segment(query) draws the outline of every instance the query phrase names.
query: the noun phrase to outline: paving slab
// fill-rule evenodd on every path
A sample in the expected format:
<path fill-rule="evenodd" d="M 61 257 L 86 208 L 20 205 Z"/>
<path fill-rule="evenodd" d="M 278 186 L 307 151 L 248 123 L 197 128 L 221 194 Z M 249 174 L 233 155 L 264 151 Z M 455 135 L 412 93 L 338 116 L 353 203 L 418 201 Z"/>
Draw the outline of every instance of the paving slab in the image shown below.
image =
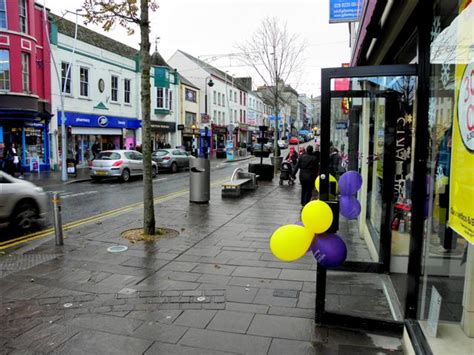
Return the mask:
<path fill-rule="evenodd" d="M 293 317 L 288 317 L 268 315 L 256 314 L 247 333 L 249 334 L 263 336 L 287 339 L 290 339 L 306 341 L 314 341 L 316 340 L 314 321 L 308 319 L 304 319 Z"/>
<path fill-rule="evenodd" d="M 168 344 L 160 342 L 154 342 L 152 346 L 145 352 L 145 355 L 231 355 L 236 353 L 225 352 L 221 351 L 215 351 L 207 349 L 202 349 L 194 347 L 183 346 L 183 345 Z"/>
<path fill-rule="evenodd" d="M 233 311 L 222 310 L 218 312 L 206 328 L 208 329 L 231 332 L 234 333 L 240 333 L 245 334 L 254 316 L 254 313 L 244 313 Z"/>
<path fill-rule="evenodd" d="M 164 342 L 171 343 L 177 343 L 186 332 L 188 328 L 154 322 L 144 322 L 140 327 L 136 329 L 132 336 L 138 338 Z"/>
<path fill-rule="evenodd" d="M 54 351 L 60 354 L 109 354 L 113 355 L 118 354 L 128 354 L 132 355 L 137 354 L 141 354 L 152 345 L 152 341 L 140 339 L 97 331 L 82 331 L 65 344 Z"/>
<path fill-rule="evenodd" d="M 209 323 L 216 313 L 216 311 L 212 310 L 185 310 L 174 322 L 175 325 L 177 325 L 195 328 L 205 328 Z"/>
<path fill-rule="evenodd" d="M 269 348 L 271 340 L 270 338 L 257 336 L 230 333 L 201 329 L 190 329 L 183 337 L 180 341 L 179 344 L 198 348 L 230 352 L 242 354 L 266 354 Z"/>
<path fill-rule="evenodd" d="M 315 347 L 313 343 L 309 342 L 274 338 L 268 353 L 268 355 L 286 355 L 290 354 L 305 355 L 321 354 Z"/>

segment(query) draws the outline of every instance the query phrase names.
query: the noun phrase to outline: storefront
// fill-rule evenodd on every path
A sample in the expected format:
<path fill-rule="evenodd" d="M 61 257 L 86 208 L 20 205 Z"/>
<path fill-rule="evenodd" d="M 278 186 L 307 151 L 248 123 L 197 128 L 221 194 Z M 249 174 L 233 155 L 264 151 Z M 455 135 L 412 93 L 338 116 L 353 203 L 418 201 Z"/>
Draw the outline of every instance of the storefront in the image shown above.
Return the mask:
<path fill-rule="evenodd" d="M 322 69 L 321 124 L 321 174 L 338 176 L 348 170 L 358 170 L 364 181 L 357 197 L 361 207 L 359 218 L 350 221 L 340 217 L 338 229 L 348 246 L 347 261 L 332 273 L 318 266 L 316 297 L 316 322 L 320 324 L 403 334 L 406 351 L 421 354 L 471 353 L 474 348 L 474 207 L 474 120 L 473 116 L 474 98 L 474 4 L 470 1 L 437 0 L 404 6 L 385 7 L 386 2 L 372 1 L 366 3 L 354 49 L 352 68 Z M 328 299 L 328 289 L 343 286 L 347 279 L 357 281 L 348 297 L 339 296 L 338 303 Z M 321 199 L 332 202 L 328 179 L 322 179 Z M 376 27 L 383 15 L 387 27 Z M 342 87 L 336 83 L 342 80 L 347 84 Z M 360 293 L 354 292 L 360 286 Z"/>
<path fill-rule="evenodd" d="M 188 126 L 183 125 L 182 134 L 182 145 L 187 152 L 192 152 L 193 150 L 193 145 L 197 136 L 199 136 L 199 129 Z"/>
<path fill-rule="evenodd" d="M 226 148 L 225 144 L 227 139 L 227 128 L 224 126 L 213 125 L 211 126 L 212 134 L 212 155 L 213 155 L 217 158 L 221 159 L 226 158 Z"/>
<path fill-rule="evenodd" d="M 172 140 L 172 134 L 175 134 L 176 130 L 176 123 L 172 122 L 162 121 L 156 121 L 152 120 L 151 122 L 152 142 L 152 146 L 153 150 L 164 148 L 169 148 L 173 147 Z"/>
<path fill-rule="evenodd" d="M 134 149 L 136 145 L 136 130 L 141 127 L 141 122 L 135 118 L 89 114 L 76 112 L 65 112 L 66 118 L 66 125 L 68 128 L 68 154 L 74 156 L 79 167 L 87 167 L 92 159 L 99 152 L 104 150 L 119 149 Z M 59 119 L 59 126 L 61 123 L 61 119 Z M 59 143 L 61 141 L 59 136 Z"/>
<path fill-rule="evenodd" d="M 5 148 L 14 144 L 17 150 L 17 153 L 21 163 L 22 172 L 28 172 L 32 170 L 37 171 L 39 166 L 39 171 L 50 171 L 49 134 L 48 125 L 50 119 L 28 118 L 30 119 L 8 118 L 1 117 L 0 120 L 1 131 L 0 129 L 0 158 L 3 158 Z"/>

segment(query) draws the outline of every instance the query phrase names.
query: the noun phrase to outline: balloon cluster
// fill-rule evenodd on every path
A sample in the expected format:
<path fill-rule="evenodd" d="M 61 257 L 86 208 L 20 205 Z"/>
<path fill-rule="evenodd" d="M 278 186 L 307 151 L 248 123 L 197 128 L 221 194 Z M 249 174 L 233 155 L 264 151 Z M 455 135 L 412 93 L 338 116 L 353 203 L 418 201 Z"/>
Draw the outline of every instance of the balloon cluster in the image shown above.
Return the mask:
<path fill-rule="evenodd" d="M 350 220 L 356 219 L 359 215 L 361 211 L 361 206 L 355 195 L 362 186 L 362 177 L 358 172 L 354 171 L 348 171 L 341 176 L 339 180 L 340 201 L 340 214 Z"/>
<path fill-rule="evenodd" d="M 325 267 L 331 268 L 340 266 L 345 260 L 347 256 L 347 249 L 345 244 L 341 237 L 333 233 L 327 233 L 333 222 L 334 216 L 331 208 L 326 202 L 319 200 L 314 200 L 305 205 L 301 213 L 301 221 L 295 224 L 285 225 L 277 229 L 273 234 L 270 241 L 270 248 L 273 254 L 279 259 L 285 261 L 293 261 L 297 260 L 305 255 L 307 251 L 311 251 L 318 263 Z M 341 196 L 341 205 L 343 198 L 350 201 L 344 201 L 344 214 L 342 205 L 340 213 L 347 218 L 352 217 L 351 219 L 356 218 L 360 212 L 360 205 L 354 195 L 360 188 L 362 184 L 362 178 L 356 171 L 349 171 L 342 175 L 339 181 L 339 188 L 335 178 L 330 175 L 330 182 L 335 182 L 336 186 L 336 194 L 339 189 Z M 319 177 L 315 183 L 317 191 L 319 189 Z"/>

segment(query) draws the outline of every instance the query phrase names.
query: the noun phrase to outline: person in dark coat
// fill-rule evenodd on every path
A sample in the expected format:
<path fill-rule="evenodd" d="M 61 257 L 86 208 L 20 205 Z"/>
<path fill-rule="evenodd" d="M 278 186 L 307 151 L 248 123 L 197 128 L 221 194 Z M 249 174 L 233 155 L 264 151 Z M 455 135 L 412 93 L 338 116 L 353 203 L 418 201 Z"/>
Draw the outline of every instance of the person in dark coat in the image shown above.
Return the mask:
<path fill-rule="evenodd" d="M 300 156 L 297 162 L 293 176 L 300 170 L 299 179 L 302 186 L 301 197 L 301 205 L 304 207 L 307 203 L 311 201 L 313 189 L 318 172 L 318 162 L 317 158 L 313 153 L 313 148 L 311 145 L 306 147 L 306 152 Z"/>

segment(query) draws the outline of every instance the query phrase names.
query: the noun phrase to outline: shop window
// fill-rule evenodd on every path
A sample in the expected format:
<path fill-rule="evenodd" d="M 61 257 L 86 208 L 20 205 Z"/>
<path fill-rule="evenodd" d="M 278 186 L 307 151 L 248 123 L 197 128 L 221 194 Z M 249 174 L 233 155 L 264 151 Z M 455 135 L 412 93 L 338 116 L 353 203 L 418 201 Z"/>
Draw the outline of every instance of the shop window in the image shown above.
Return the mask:
<path fill-rule="evenodd" d="M 89 97 L 89 69 L 81 66 L 80 69 L 80 96 L 85 97 Z"/>
<path fill-rule="evenodd" d="M 61 88 L 62 92 L 67 94 L 71 94 L 71 76 L 72 68 L 69 68 L 70 63 L 65 62 L 61 62 Z"/>
<path fill-rule="evenodd" d="M 472 289 L 473 279 L 468 276 L 473 264 L 472 244 L 467 241 L 473 236 L 474 227 L 463 219 L 472 216 L 473 207 L 472 178 L 474 171 L 473 145 L 470 139 L 470 121 L 474 91 L 470 86 L 474 81 L 474 72 L 470 48 L 474 45 L 472 36 L 463 35 L 472 32 L 472 14 L 474 10 L 474 2 L 460 1 L 435 0 L 434 15 L 431 31 L 431 68 L 429 110 L 429 134 L 427 139 L 429 147 L 428 172 L 427 185 L 428 189 L 427 210 L 428 217 L 425 225 L 423 269 L 422 281 L 419 288 L 420 299 L 419 316 L 421 326 L 434 353 L 440 353 L 436 340 L 430 333 L 428 328 L 432 296 L 440 295 L 438 336 L 446 345 L 454 343 L 459 353 L 472 352 L 472 341 L 468 337 L 474 336 L 472 325 L 473 319 L 470 314 L 474 303 Z"/>
<path fill-rule="evenodd" d="M 30 55 L 27 53 L 23 53 L 21 54 L 22 66 L 22 74 L 23 92 L 25 93 L 29 93 L 31 92 L 30 87 Z"/>
<path fill-rule="evenodd" d="M 7 17 L 5 0 L 0 0 L 0 29 L 7 29 Z"/>
<path fill-rule="evenodd" d="M 19 7 L 20 27 L 20 32 L 24 33 L 28 33 L 28 22 L 27 1 L 25 0 L 19 0 Z"/>
<path fill-rule="evenodd" d="M 0 90 L 3 91 L 9 91 L 10 89 L 10 70 L 9 55 L 9 51 L 7 50 L 1 49 L 0 52 Z"/>
<path fill-rule="evenodd" d="M 114 75 L 112 75 L 111 78 L 111 101 L 113 102 L 117 102 L 118 100 L 118 85 L 119 80 L 118 76 Z"/>
<path fill-rule="evenodd" d="M 124 103 L 129 104 L 131 103 L 131 80 L 129 79 L 124 79 Z"/>
<path fill-rule="evenodd" d="M 185 91 L 185 100 L 191 102 L 196 102 L 196 91 L 186 88 Z"/>
<path fill-rule="evenodd" d="M 185 125 L 187 126 L 191 126 L 196 124 L 196 113 L 186 111 L 185 114 Z"/>

